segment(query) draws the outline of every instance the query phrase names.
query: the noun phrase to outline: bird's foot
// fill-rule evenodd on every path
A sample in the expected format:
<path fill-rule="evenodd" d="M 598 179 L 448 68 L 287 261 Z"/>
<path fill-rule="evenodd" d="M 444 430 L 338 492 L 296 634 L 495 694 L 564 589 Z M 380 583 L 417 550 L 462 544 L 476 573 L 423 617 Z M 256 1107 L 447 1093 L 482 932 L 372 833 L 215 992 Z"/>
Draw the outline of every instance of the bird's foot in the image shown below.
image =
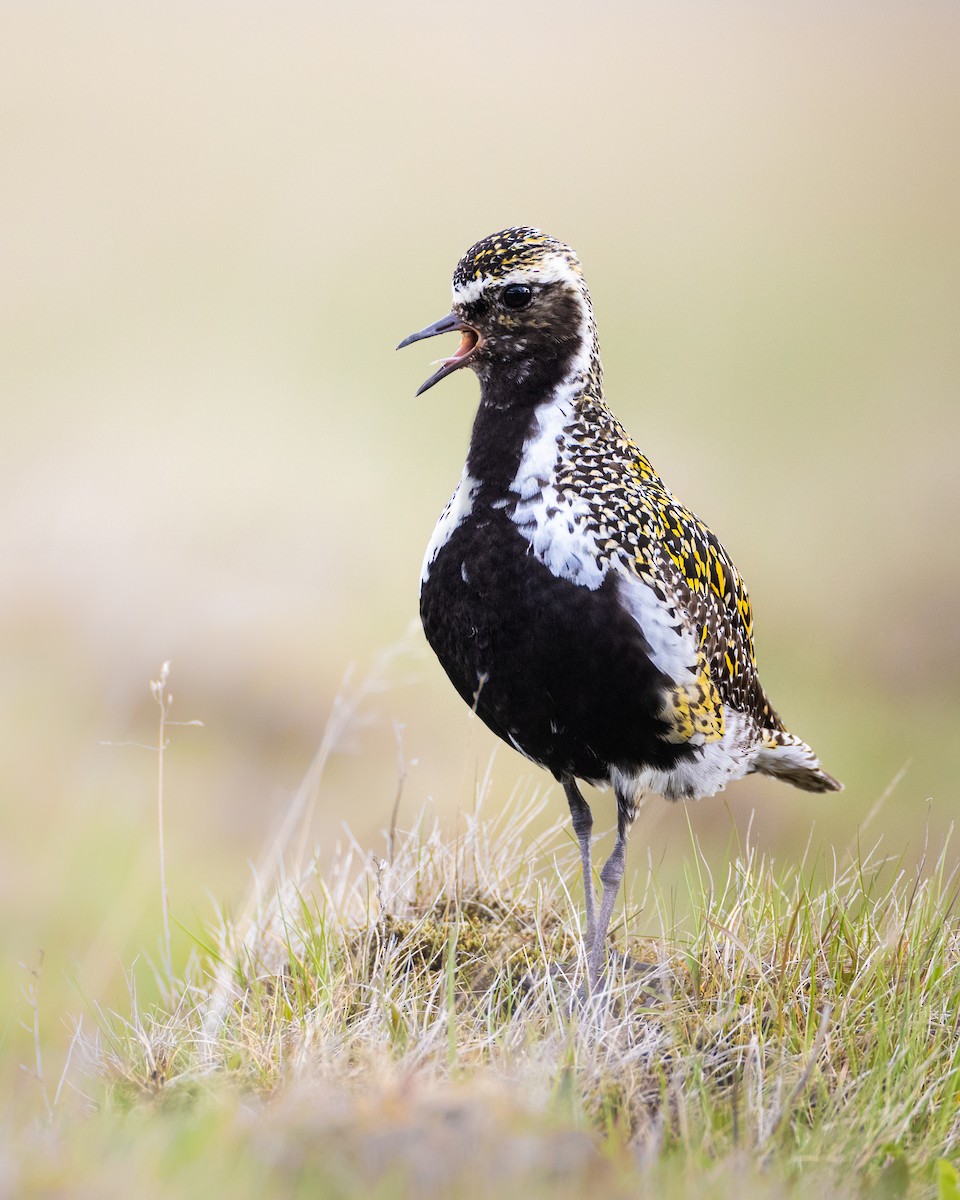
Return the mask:
<path fill-rule="evenodd" d="M 670 991 L 662 964 L 640 961 L 611 947 L 606 956 L 592 962 L 588 982 L 581 987 L 580 998 L 583 1006 L 594 1010 L 598 1014 L 622 1016 L 627 1011 L 645 1008 L 660 1008 L 669 997 Z"/>
<path fill-rule="evenodd" d="M 606 1017 L 621 1017 L 630 1011 L 662 1007 L 670 994 L 668 978 L 662 965 L 642 961 L 623 954 L 611 947 L 596 975 L 584 971 L 584 959 L 550 963 L 543 974 L 528 973 L 522 984 L 527 996 L 548 995 L 551 1005 L 573 1017 L 599 1019 Z"/>

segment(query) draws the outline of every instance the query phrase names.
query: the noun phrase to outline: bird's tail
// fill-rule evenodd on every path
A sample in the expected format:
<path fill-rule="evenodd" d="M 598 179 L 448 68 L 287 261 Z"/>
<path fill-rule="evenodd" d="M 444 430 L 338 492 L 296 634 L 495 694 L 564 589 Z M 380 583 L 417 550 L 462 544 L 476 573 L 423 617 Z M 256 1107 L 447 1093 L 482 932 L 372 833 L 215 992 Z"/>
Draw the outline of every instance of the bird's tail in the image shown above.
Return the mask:
<path fill-rule="evenodd" d="M 764 730 L 764 744 L 753 761 L 752 771 L 783 779 L 804 791 L 823 793 L 843 790 L 843 784 L 823 770 L 815 753 L 810 746 L 797 736 L 784 730 Z"/>

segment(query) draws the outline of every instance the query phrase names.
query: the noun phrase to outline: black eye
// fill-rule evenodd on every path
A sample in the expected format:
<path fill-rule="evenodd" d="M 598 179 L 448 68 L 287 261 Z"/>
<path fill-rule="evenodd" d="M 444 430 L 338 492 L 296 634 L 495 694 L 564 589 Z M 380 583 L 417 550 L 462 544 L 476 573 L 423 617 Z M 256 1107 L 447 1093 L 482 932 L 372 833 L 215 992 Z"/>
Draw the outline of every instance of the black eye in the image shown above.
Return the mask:
<path fill-rule="evenodd" d="M 504 288 L 501 297 L 503 305 L 511 309 L 522 309 L 528 305 L 532 297 L 532 288 L 523 284 L 511 284 Z"/>

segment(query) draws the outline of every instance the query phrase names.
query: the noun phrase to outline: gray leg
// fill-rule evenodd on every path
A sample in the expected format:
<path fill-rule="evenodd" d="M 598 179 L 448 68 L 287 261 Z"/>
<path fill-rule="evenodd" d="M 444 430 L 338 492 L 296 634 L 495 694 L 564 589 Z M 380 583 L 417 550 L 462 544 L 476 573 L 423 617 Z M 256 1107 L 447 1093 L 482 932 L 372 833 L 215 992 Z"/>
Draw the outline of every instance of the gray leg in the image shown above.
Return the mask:
<path fill-rule="evenodd" d="M 579 842 L 581 854 L 587 925 L 585 944 L 588 955 L 591 954 L 596 938 L 596 916 L 591 859 L 591 836 L 593 821 L 591 809 L 582 796 L 576 782 L 571 776 L 562 781 L 571 812 L 573 827 Z"/>
<path fill-rule="evenodd" d="M 606 955 L 606 937 L 616 898 L 625 870 L 625 855 L 628 831 L 635 815 L 635 805 L 632 800 L 626 801 L 617 794 L 618 810 L 617 834 L 614 848 L 600 872 L 603 891 L 595 938 L 589 949 L 590 988 L 596 989 L 602 979 Z"/>

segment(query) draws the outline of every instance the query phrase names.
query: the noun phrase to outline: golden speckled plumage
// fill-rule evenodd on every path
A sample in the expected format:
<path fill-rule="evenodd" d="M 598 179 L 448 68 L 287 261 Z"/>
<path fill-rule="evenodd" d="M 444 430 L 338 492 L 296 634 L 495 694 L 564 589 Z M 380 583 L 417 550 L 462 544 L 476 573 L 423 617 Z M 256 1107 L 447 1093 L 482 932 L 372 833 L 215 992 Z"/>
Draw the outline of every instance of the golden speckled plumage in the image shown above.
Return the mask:
<path fill-rule="evenodd" d="M 577 420 L 568 431 L 578 453 L 557 462 L 557 489 L 561 494 L 568 489 L 593 498 L 602 563 L 620 561 L 662 596 L 662 601 L 680 606 L 697 632 L 699 662 L 695 686 L 678 685 L 664 710 L 671 726 L 670 741 L 686 741 L 697 728 L 712 742 L 724 733 L 723 701 L 749 713 L 763 728 L 779 732 L 783 727 L 759 686 L 754 648 L 752 608 L 746 588 L 730 556 L 704 523 L 675 499 L 652 466 L 600 398 L 586 394 L 577 406 Z"/>
<path fill-rule="evenodd" d="M 556 255 L 564 258 L 572 272 L 583 274 L 577 257 L 567 245 L 533 227 L 512 227 L 479 241 L 466 252 L 454 271 L 454 287 L 476 280 L 499 280 L 518 270 L 538 271 L 547 256 Z"/>

